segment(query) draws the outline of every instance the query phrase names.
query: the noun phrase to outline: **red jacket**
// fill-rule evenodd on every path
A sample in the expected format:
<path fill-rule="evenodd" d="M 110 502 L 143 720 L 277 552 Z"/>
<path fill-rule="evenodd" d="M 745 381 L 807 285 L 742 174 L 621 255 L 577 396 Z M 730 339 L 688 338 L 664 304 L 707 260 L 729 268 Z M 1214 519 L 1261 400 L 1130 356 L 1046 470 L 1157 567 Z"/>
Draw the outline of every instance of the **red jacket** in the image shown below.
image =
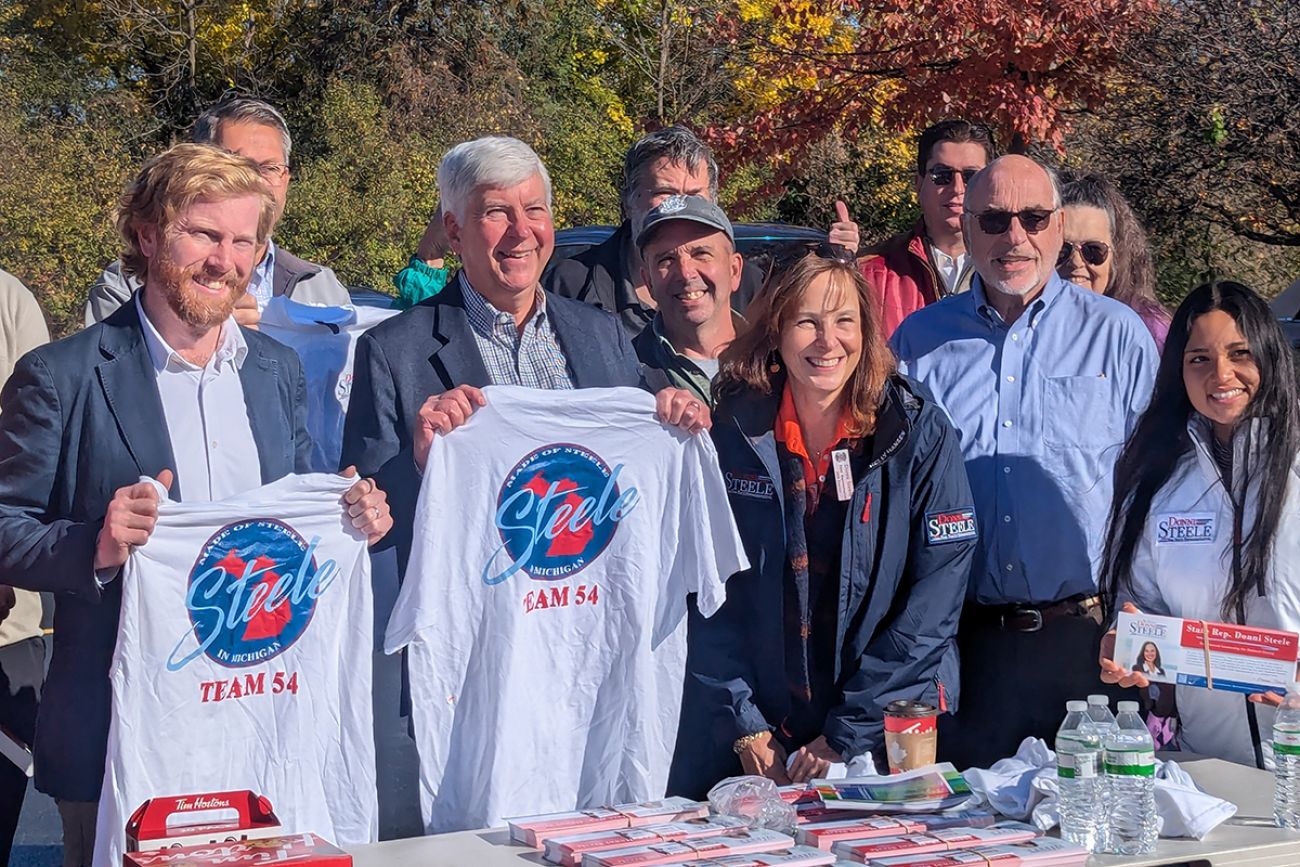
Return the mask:
<path fill-rule="evenodd" d="M 859 263 L 860 270 L 869 284 L 878 303 L 877 312 L 880 317 L 884 338 L 888 339 L 903 320 L 913 312 L 938 300 L 944 295 L 943 284 L 930 258 L 923 222 L 919 221 L 911 230 L 894 236 L 868 250 Z"/>

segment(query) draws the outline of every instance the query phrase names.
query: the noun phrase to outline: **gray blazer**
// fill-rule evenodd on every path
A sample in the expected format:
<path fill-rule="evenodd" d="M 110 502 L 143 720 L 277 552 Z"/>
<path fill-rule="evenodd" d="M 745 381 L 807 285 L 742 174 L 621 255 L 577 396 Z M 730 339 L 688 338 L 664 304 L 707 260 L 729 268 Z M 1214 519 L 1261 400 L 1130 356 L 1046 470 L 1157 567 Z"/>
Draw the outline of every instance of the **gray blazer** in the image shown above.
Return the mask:
<path fill-rule="evenodd" d="M 277 245 L 272 274 L 273 295 L 286 295 L 301 303 L 332 306 L 345 305 L 351 303 L 348 292 L 331 269 L 299 258 Z M 91 287 L 85 310 L 84 324 L 88 327 L 107 318 L 127 301 L 141 284 L 139 278 L 123 274 L 119 260 L 113 262 L 104 270 Z"/>
<path fill-rule="evenodd" d="M 345 425 L 341 467 L 355 465 L 361 475 L 373 477 L 387 495 L 395 525 L 382 544 L 396 544 L 400 568 L 403 572 L 410 552 L 414 512 L 421 479 L 413 459 L 412 429 L 425 399 L 460 385 L 485 387 L 491 383 L 468 320 L 458 274 L 453 274 L 443 292 L 366 331 L 357 343 L 352 391 Z M 575 387 L 645 387 L 640 365 L 626 333 L 615 317 L 590 305 L 548 294 L 546 305 Z"/>

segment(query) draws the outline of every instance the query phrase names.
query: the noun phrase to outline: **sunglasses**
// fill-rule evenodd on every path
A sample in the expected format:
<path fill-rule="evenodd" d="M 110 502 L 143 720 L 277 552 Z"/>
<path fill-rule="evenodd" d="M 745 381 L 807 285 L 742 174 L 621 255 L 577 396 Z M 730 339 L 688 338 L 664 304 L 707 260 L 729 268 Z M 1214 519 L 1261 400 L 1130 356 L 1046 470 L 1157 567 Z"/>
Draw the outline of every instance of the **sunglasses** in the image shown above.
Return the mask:
<path fill-rule="evenodd" d="M 1084 262 L 1093 266 L 1100 266 L 1106 262 L 1110 253 L 1110 249 L 1108 245 L 1102 242 L 1094 241 L 1090 241 L 1080 244 L 1069 242 L 1064 242 L 1057 263 L 1058 267 L 1070 261 L 1077 248 Z"/>
<path fill-rule="evenodd" d="M 933 184 L 940 187 L 948 186 L 952 184 L 956 175 L 960 174 L 965 185 L 968 186 L 978 170 L 972 169 L 957 170 L 946 166 L 938 166 L 928 171 L 927 175 Z"/>
<path fill-rule="evenodd" d="M 774 272 L 783 272 L 808 255 L 815 255 L 820 258 L 850 264 L 855 261 L 854 255 L 844 247 L 826 242 L 815 243 L 791 242 L 774 248 L 767 254 L 768 260 L 764 281 L 765 285 Z"/>
<path fill-rule="evenodd" d="M 1036 234 L 1046 228 L 1055 210 L 1028 209 L 1017 212 L 994 210 L 976 214 L 965 212 L 975 217 L 981 232 L 991 235 L 999 235 L 1008 232 L 1013 219 L 1018 219 L 1025 232 L 1029 234 Z"/>

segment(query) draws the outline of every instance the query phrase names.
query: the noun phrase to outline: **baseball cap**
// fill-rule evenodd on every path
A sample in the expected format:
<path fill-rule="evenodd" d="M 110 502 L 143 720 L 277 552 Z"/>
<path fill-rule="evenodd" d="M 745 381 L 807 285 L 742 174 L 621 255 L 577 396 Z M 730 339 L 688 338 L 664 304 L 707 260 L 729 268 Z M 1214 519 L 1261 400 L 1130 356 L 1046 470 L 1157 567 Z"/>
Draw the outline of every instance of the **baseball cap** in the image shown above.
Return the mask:
<path fill-rule="evenodd" d="M 734 232 L 731 223 L 723 211 L 709 200 L 697 195 L 678 195 L 668 197 L 650 211 L 644 219 L 636 240 L 638 250 L 643 249 L 659 226 L 670 221 L 683 220 L 697 223 L 725 233 L 734 246 L 735 241 Z"/>

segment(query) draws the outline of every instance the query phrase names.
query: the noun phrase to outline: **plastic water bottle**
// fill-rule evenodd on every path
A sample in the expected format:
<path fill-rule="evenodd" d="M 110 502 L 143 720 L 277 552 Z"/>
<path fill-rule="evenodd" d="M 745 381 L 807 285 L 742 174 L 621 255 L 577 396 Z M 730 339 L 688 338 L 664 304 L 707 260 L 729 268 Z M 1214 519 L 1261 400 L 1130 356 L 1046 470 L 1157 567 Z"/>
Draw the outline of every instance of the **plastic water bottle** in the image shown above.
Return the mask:
<path fill-rule="evenodd" d="M 1061 835 L 1064 840 L 1092 852 L 1100 850 L 1105 838 L 1105 805 L 1101 767 L 1102 738 L 1089 726 L 1088 705 L 1085 701 L 1070 701 L 1066 703 L 1067 714 L 1056 736 L 1055 746 L 1057 757 Z"/>
<path fill-rule="evenodd" d="M 1275 783 L 1274 814 L 1276 825 L 1286 828 L 1300 828 L 1300 683 L 1292 683 L 1288 688 L 1285 700 L 1277 712 L 1273 727 L 1273 742 Z"/>
<path fill-rule="evenodd" d="M 1087 697 L 1087 704 L 1086 719 L 1084 725 L 1089 728 L 1100 738 L 1104 739 L 1116 726 L 1116 717 L 1111 712 L 1109 706 L 1109 697 L 1103 694 L 1094 694 Z"/>
<path fill-rule="evenodd" d="M 1154 797 L 1155 769 L 1154 743 L 1148 729 L 1139 715 L 1137 702 L 1125 701 L 1118 704 L 1117 726 L 1103 741 L 1104 750 L 1103 761 L 1109 818 L 1104 851 L 1129 856 L 1150 854 L 1154 849 L 1157 836 L 1157 816 Z"/>

